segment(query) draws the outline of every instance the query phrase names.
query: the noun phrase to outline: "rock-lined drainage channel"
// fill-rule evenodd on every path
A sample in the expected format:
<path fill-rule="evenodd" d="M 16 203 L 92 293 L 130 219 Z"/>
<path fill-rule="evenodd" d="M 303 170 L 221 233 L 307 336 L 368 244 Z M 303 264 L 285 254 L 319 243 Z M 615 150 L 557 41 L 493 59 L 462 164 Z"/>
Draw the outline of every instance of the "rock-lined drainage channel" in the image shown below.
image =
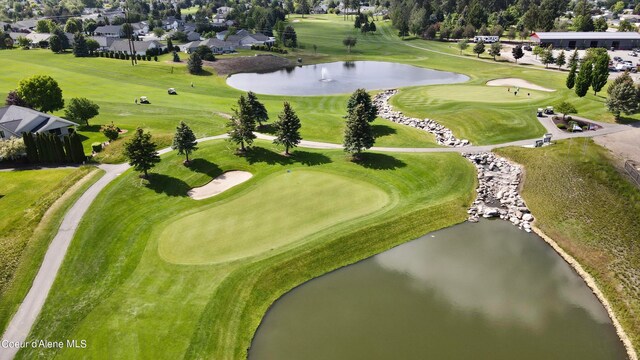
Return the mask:
<path fill-rule="evenodd" d="M 395 89 L 390 89 L 379 93 L 373 97 L 373 103 L 378 109 L 378 115 L 383 118 L 390 121 L 426 131 L 434 135 L 438 144 L 443 146 L 456 147 L 470 146 L 472 144 L 467 139 L 457 139 L 453 134 L 451 130 L 431 119 L 418 119 L 405 116 L 402 112 L 394 111 L 388 103 L 389 98 L 399 91 Z"/>

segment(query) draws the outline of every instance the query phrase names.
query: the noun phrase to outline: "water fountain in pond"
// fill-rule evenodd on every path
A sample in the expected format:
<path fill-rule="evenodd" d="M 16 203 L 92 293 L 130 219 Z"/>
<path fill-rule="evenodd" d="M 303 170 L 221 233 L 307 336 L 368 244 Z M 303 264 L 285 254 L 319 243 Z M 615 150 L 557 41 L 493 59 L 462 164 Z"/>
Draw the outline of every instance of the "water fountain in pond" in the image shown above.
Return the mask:
<path fill-rule="evenodd" d="M 322 67 L 321 72 L 321 77 L 320 81 L 325 82 L 333 81 L 328 77 L 328 70 L 324 67 Z"/>

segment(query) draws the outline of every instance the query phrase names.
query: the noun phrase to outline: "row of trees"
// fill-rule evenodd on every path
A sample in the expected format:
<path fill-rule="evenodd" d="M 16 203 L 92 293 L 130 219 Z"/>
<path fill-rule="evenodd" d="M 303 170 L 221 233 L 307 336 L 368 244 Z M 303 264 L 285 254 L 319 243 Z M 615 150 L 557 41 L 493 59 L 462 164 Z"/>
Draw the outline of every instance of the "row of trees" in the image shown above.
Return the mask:
<path fill-rule="evenodd" d="M 370 95 L 363 89 L 357 89 L 348 100 L 343 146 L 345 151 L 351 153 L 354 160 L 358 160 L 360 155 L 363 151 L 372 147 L 375 141 L 374 135 L 370 123 L 375 120 L 378 110 L 373 103 Z M 268 114 L 265 106 L 258 99 L 254 93 L 250 92 L 246 96 L 241 95 L 238 100 L 232 116 L 227 124 L 229 140 L 239 146 L 237 150 L 238 154 L 244 154 L 256 138 L 254 131 L 268 121 Z M 151 134 L 138 128 L 132 137 L 125 145 L 125 154 L 136 171 L 142 172 L 142 178 L 148 178 L 148 173 L 160 160 L 156 145 L 152 140 Z M 290 150 L 298 145 L 302 139 L 300 133 L 301 123 L 299 118 L 289 103 L 284 101 L 282 112 L 278 114 L 278 119 L 273 125 L 275 129 L 275 138 L 272 143 L 285 147 L 284 156 L 290 156 Z M 195 135 L 186 123 L 181 122 L 176 129 L 172 144 L 172 148 L 185 157 L 184 164 L 188 166 L 190 162 L 189 156 L 198 149 Z"/>
<path fill-rule="evenodd" d="M 83 163 L 86 159 L 81 139 L 75 132 L 62 138 L 52 133 L 42 133 L 34 134 L 25 132 L 22 139 L 26 149 L 26 155 L 29 162 L 33 164 L 44 163 L 52 164 L 75 163 Z"/>
<path fill-rule="evenodd" d="M 575 94 L 583 98 L 591 87 L 594 91 L 594 95 L 601 91 L 607 82 L 609 74 L 609 56 L 605 48 L 592 48 L 587 51 L 578 72 L 578 64 L 579 62 L 577 50 L 571 55 L 568 63 L 569 67 L 569 73 L 566 80 L 566 86 L 570 89 L 574 88 Z"/>

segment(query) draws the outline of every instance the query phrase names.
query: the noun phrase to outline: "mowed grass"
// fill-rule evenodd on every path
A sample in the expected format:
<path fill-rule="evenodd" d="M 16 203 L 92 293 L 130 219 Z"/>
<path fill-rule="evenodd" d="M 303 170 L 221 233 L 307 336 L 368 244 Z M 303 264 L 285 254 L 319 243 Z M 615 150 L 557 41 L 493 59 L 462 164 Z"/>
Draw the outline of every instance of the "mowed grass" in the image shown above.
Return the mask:
<path fill-rule="evenodd" d="M 54 54 L 47 50 L 24 50 L 0 51 L 0 59 L 5 70 L 0 75 L 0 94 L 5 94 L 10 90 L 16 88 L 19 81 L 26 77 L 38 74 L 47 74 L 57 80 L 67 100 L 73 97 L 87 97 L 100 105 L 100 115 L 90 121 L 91 126 L 82 128 L 80 134 L 84 136 L 85 151 L 90 152 L 90 143 L 107 141 L 99 131 L 99 125 L 112 122 L 123 129 L 132 130 L 139 126 L 155 135 L 173 135 L 180 121 L 185 121 L 193 130 L 197 137 L 222 134 L 226 131 L 227 118 L 242 92 L 226 85 L 226 78 L 214 75 L 196 76 L 188 74 L 185 65 L 162 61 L 156 62 L 141 62 L 135 67 L 122 60 L 99 58 L 76 58 L 71 54 Z M 266 105 L 272 123 L 277 119 L 277 114 L 282 111 L 283 101 L 289 101 L 302 121 L 301 133 L 304 139 L 337 143 L 342 142 L 348 94 L 331 96 L 309 97 L 291 97 L 259 95 L 259 99 Z M 377 123 L 379 135 L 378 146 L 435 146 L 434 138 L 425 132 L 379 119 Z M 152 103 L 147 105 L 135 104 L 134 99 L 146 95 Z M 166 92 L 169 87 L 177 88 L 178 96 L 169 96 Z M 65 111 L 58 111 L 57 115 L 63 116 Z"/>
<path fill-rule="evenodd" d="M 596 145 L 592 140 L 584 138 L 563 141 L 548 147 L 537 149 L 507 148 L 499 149 L 498 153 L 524 165 L 526 173 L 522 195 L 536 217 L 536 224 L 585 267 L 596 280 L 614 309 L 623 326 L 632 340 L 636 351 L 640 351 L 640 254 L 640 191 L 615 168 L 606 150 Z"/>
<path fill-rule="evenodd" d="M 454 224 L 466 219 L 466 208 L 473 198 L 476 182 L 475 169 L 457 154 L 392 154 L 366 153 L 360 163 L 353 163 L 339 150 L 296 150 L 292 158 L 286 158 L 268 142 L 258 141 L 247 157 L 237 157 L 226 141 L 212 141 L 200 144 L 190 168 L 182 166 L 183 157 L 168 153 L 154 171 L 149 183 L 128 172 L 119 177 L 100 194 L 82 221 L 42 313 L 29 338 L 66 339 L 87 339 L 88 349 L 23 349 L 17 358 L 98 358 L 121 359 L 142 358 L 165 359 L 189 358 L 239 359 L 244 357 L 256 328 L 267 309 L 277 298 L 300 283 L 417 237 L 429 231 Z M 251 209 L 252 203 L 248 196 L 264 186 L 276 188 L 278 184 L 292 199 L 274 199 L 281 206 L 293 201 L 298 209 L 305 207 L 303 191 L 323 191 L 324 185 L 306 178 L 317 174 L 322 182 L 339 183 L 358 193 L 343 196 L 358 201 L 368 192 L 375 199 L 365 200 L 369 211 L 380 206 L 376 196 L 391 199 L 386 207 L 367 215 L 344 219 L 288 244 L 228 262 L 213 264 L 183 265 L 167 262 L 158 254 L 162 232 L 175 218 L 218 207 L 232 211 L 227 204 L 242 199 L 242 209 L 265 219 L 280 219 L 291 212 L 283 206 L 268 208 L 273 214 Z M 254 175 L 250 180 L 210 199 L 195 201 L 186 196 L 187 191 L 229 170 L 249 171 Z M 307 213 L 318 209 L 317 216 L 324 216 L 337 199 L 340 206 L 352 207 L 330 194 L 308 205 Z M 291 185 L 297 191 L 287 193 L 285 175 L 302 173 L 305 184 Z M 193 226 L 210 228 L 225 216 L 207 218 Z M 215 248 L 215 244 L 201 244 L 191 256 Z M 179 240 L 187 247 L 193 239 L 180 235 Z M 236 225 L 238 231 L 245 231 L 243 223 Z"/>
<path fill-rule="evenodd" d="M 384 191 L 369 183 L 350 179 L 339 175 L 307 170 L 277 172 L 244 194 L 224 203 L 172 221 L 167 220 L 166 228 L 161 234 L 159 240 L 159 252 L 161 257 L 170 262 L 181 264 L 202 264 L 232 261 L 295 243 L 307 236 L 339 223 L 351 220 L 374 212 L 385 206 L 391 200 Z M 213 223 L 207 219 L 216 219 Z"/>
<path fill-rule="evenodd" d="M 49 243 L 54 236 L 65 212 L 90 184 L 97 180 L 98 171 L 94 171 L 95 176 L 85 177 L 94 169 L 87 167 L 76 169 L 49 169 L 0 172 L 0 243 L 0 333 L 4 328 L 28 290 L 35 275 Z"/>

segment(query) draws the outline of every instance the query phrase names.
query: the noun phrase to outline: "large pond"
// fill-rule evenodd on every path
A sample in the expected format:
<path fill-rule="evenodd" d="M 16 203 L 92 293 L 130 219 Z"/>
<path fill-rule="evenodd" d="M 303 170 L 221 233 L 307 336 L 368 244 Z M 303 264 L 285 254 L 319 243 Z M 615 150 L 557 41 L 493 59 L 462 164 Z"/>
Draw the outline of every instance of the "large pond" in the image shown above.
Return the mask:
<path fill-rule="evenodd" d="M 359 88 L 364 88 L 368 90 L 383 89 L 409 86 L 458 83 L 468 81 L 468 77 L 464 75 L 450 72 L 439 71 L 401 64 L 388 62 L 366 61 L 358 61 L 354 62 L 336 62 L 323 64 L 299 66 L 268 73 L 244 73 L 231 75 L 227 80 L 227 85 L 246 91 L 251 91 L 262 94 L 302 96 L 307 95 L 320 95 L 349 93 Z"/>
<path fill-rule="evenodd" d="M 249 359 L 465 359 L 520 359 L 607 360 L 626 359 L 625 351 L 604 308 L 579 276 L 549 247 L 536 235 L 525 233 L 505 221 L 485 221 L 475 224 L 465 223 L 430 234 L 381 254 L 313 280 L 291 291 L 276 302 L 266 315 L 256 334 L 249 352 Z"/>

